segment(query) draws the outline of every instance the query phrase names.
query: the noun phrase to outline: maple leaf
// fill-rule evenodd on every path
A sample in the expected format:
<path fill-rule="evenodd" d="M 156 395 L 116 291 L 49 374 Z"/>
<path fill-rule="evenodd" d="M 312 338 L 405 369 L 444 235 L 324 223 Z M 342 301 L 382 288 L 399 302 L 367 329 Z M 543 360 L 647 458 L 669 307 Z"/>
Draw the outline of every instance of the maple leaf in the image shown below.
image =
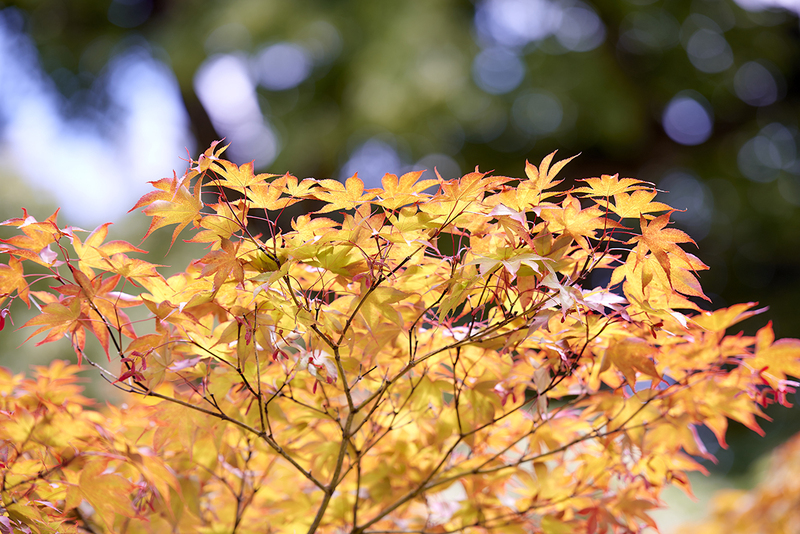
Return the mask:
<path fill-rule="evenodd" d="M 610 209 L 622 218 L 639 218 L 642 214 L 663 211 L 669 211 L 673 209 L 669 206 L 659 202 L 651 202 L 656 195 L 656 190 L 637 190 L 630 194 L 624 193 L 618 193 L 614 195 L 614 203 L 609 205 Z"/>
<path fill-rule="evenodd" d="M 554 151 L 545 157 L 538 168 L 534 165 L 526 161 L 525 172 L 533 188 L 533 193 L 539 195 L 544 191 L 558 185 L 563 180 L 554 181 L 557 174 L 564 166 L 578 155 L 557 162 L 551 167 L 552 161 L 557 151 Z"/>
<path fill-rule="evenodd" d="M 361 312 L 366 321 L 375 329 L 378 325 L 379 317 L 383 317 L 398 326 L 402 326 L 403 322 L 401 314 L 392 305 L 407 298 L 408 294 L 399 290 L 387 287 L 380 287 L 370 292 L 361 303 Z"/>
<path fill-rule="evenodd" d="M 92 268 L 103 269 L 107 267 L 107 260 L 114 254 L 129 252 L 136 252 L 145 253 L 147 252 L 134 246 L 124 241 L 117 240 L 102 244 L 107 236 L 109 223 L 106 223 L 93 230 L 83 243 L 77 235 L 73 234 L 72 239 L 72 244 L 79 259 L 79 266 L 84 273 L 90 276 L 94 275 Z"/>
<path fill-rule="evenodd" d="M 579 246 L 585 250 L 591 249 L 588 239 L 596 237 L 596 230 L 619 226 L 616 222 L 605 218 L 600 210 L 596 207 L 581 209 L 580 200 L 568 194 L 562 203 L 561 207 L 547 207 L 541 210 L 540 218 L 548 223 L 547 229 L 552 232 L 560 232 L 572 238 Z"/>
<path fill-rule="evenodd" d="M 652 255 L 648 255 L 640 261 L 635 254 L 629 255 L 624 264 L 615 268 L 610 281 L 610 285 L 616 285 L 624 279 L 636 284 L 637 291 L 640 295 L 640 299 L 644 297 L 644 292 L 649 288 L 696 297 L 709 300 L 703 291 L 694 273 L 699 270 L 704 270 L 709 268 L 692 254 L 686 253 L 686 258 L 689 263 L 684 266 L 678 264 L 682 262 L 670 262 L 668 266 L 670 272 L 665 272 L 657 258 Z M 688 307 L 699 311 L 696 305 L 680 306 L 676 301 L 670 302 L 670 307 Z"/>
<path fill-rule="evenodd" d="M 27 281 L 25 280 L 22 262 L 13 256 L 10 256 L 8 265 L 0 264 L 0 292 L 0 302 L 1 304 L 12 291 L 16 291 L 18 296 L 30 307 L 28 292 L 29 287 Z"/>
<path fill-rule="evenodd" d="M 281 210 L 300 201 L 298 197 L 305 196 L 310 190 L 311 180 L 303 180 L 304 188 L 298 187 L 296 178 L 288 173 L 271 182 L 263 181 L 250 186 L 247 192 L 247 198 L 252 204 L 252 208 L 259 208 L 269 211 L 274 211 Z M 294 193 L 293 197 L 285 197 L 284 194 L 288 193 L 287 188 L 293 180 L 294 182 Z M 302 191 L 308 185 L 308 190 Z"/>
<path fill-rule="evenodd" d="M 687 267 L 692 268 L 692 261 L 684 250 L 676 244 L 681 243 L 689 243 L 696 244 L 685 232 L 672 228 L 666 228 L 671 211 L 650 221 L 640 214 L 641 236 L 635 236 L 628 241 L 629 244 L 638 243 L 635 248 L 637 263 L 642 261 L 649 250 L 653 253 L 666 276 L 670 284 L 672 284 L 672 270 L 670 257 L 675 256 L 684 262 Z"/>
<path fill-rule="evenodd" d="M 209 205 L 217 213 L 204 215 L 196 226 L 203 228 L 191 238 L 185 241 L 189 242 L 210 242 L 218 246 L 218 242 L 222 239 L 228 239 L 234 234 L 247 226 L 247 214 L 248 206 L 246 202 L 242 200 L 234 204 L 223 202 Z"/>
<path fill-rule="evenodd" d="M 726 329 L 750 317 L 764 312 L 768 308 L 752 309 L 758 304 L 753 302 L 737 304 L 726 308 L 713 311 L 707 311 L 693 318 L 693 322 L 702 328 L 720 335 L 724 334 Z"/>
<path fill-rule="evenodd" d="M 279 175 L 262 173 L 258 175 L 254 174 L 254 161 L 238 166 L 226 160 L 220 160 L 218 164 L 222 166 L 222 169 L 215 170 L 221 177 L 212 181 L 217 185 L 222 186 L 236 191 L 245 195 L 247 189 L 263 182 L 268 179 Z"/>
<path fill-rule="evenodd" d="M 754 357 L 747 360 L 748 365 L 766 378 L 772 388 L 777 389 L 781 388 L 788 375 L 800 379 L 800 339 L 783 339 L 775 341 L 771 322 L 756 332 L 756 349 Z"/>
<path fill-rule="evenodd" d="M 237 256 L 237 252 L 239 247 L 239 241 L 235 244 L 229 240 L 223 238 L 221 241 L 221 248 L 208 254 L 198 261 L 202 268 L 201 276 L 208 276 L 214 273 L 213 290 L 217 291 L 223 283 L 231 277 L 239 283 L 244 282 L 244 274 L 242 262 Z"/>
<path fill-rule="evenodd" d="M 104 263 L 103 267 L 108 271 L 122 276 L 131 281 L 135 284 L 135 280 L 143 278 L 156 277 L 162 276 L 156 271 L 156 267 L 161 267 L 164 265 L 154 264 L 135 258 L 129 258 L 126 254 L 118 253 L 103 259 Z"/>
<path fill-rule="evenodd" d="M 195 173 L 200 174 L 210 169 L 215 170 L 221 170 L 224 168 L 219 164 L 221 154 L 226 150 L 229 145 L 225 145 L 216 150 L 217 145 L 222 141 L 216 140 L 211 143 L 209 148 L 202 154 L 200 156 L 192 169 Z"/>
<path fill-rule="evenodd" d="M 314 198 L 313 189 L 315 189 L 318 183 L 318 181 L 311 178 L 306 178 L 298 182 L 298 179 L 294 176 L 288 173 L 284 176 L 286 179 L 285 186 L 286 194 L 297 199 Z"/>
<path fill-rule="evenodd" d="M 382 178 L 383 192 L 379 196 L 378 204 L 389 210 L 395 210 L 403 206 L 423 201 L 431 196 L 422 192 L 426 189 L 435 185 L 439 182 L 433 179 L 419 180 L 424 171 L 409 172 L 404 174 L 398 179 L 397 175 L 388 173 Z"/>
<path fill-rule="evenodd" d="M 84 327 L 87 317 L 82 313 L 81 299 L 74 297 L 70 297 L 57 302 L 48 303 L 42 309 L 42 313 L 30 319 L 24 326 L 41 326 L 25 340 L 26 341 L 40 333 L 48 332 L 45 338 L 36 343 L 36 346 L 55 341 L 66 335 L 71 339 L 80 363 L 82 352 L 85 346 L 85 334 Z"/>
<path fill-rule="evenodd" d="M 476 165 L 475 171 L 467 174 L 456 180 L 441 183 L 443 193 L 442 198 L 446 200 L 477 202 L 481 202 L 487 191 L 512 179 L 501 176 L 494 176 L 490 173 L 480 172 Z"/>
<path fill-rule="evenodd" d="M 200 197 L 202 181 L 198 180 L 195 185 L 193 194 L 188 190 L 189 180 L 189 174 L 180 179 L 173 172 L 173 177 L 150 182 L 157 190 L 144 195 L 129 212 L 144 206 L 143 213 L 153 218 L 142 242 L 156 229 L 172 224 L 178 225 L 172 235 L 171 246 L 175 241 L 180 232 L 190 223 L 198 224 L 202 217 L 201 212 L 203 205 Z"/>
<path fill-rule="evenodd" d="M 604 175 L 598 177 L 589 178 L 577 180 L 587 183 L 589 187 L 580 187 L 571 191 L 576 194 L 580 193 L 590 197 L 604 197 L 608 198 L 620 194 L 625 194 L 639 190 L 650 189 L 649 184 L 640 180 L 629 178 L 625 178 L 619 179 L 619 174 L 611 175 Z"/>
<path fill-rule="evenodd" d="M 336 180 L 325 179 L 318 182 L 321 187 L 313 189 L 312 193 L 316 198 L 328 204 L 316 213 L 325 213 L 345 209 L 352 209 L 357 207 L 361 204 L 370 200 L 376 196 L 376 190 L 365 190 L 363 182 L 355 175 L 347 179 L 344 184 Z"/>
<path fill-rule="evenodd" d="M 601 366 L 600 372 L 604 371 L 612 363 L 622 372 L 631 388 L 635 388 L 636 380 L 636 370 L 654 379 L 654 385 L 662 379 L 653 362 L 653 357 L 657 354 L 657 350 L 642 339 L 629 338 L 624 340 L 615 341 L 606 349 Z"/>
<path fill-rule="evenodd" d="M 329 242 L 332 238 L 332 231 L 339 226 L 334 220 L 326 217 L 314 217 L 312 220 L 311 216 L 306 214 L 299 217 L 292 221 L 293 234 L 287 238 L 294 255 L 301 255 L 303 250 L 310 250 L 309 255 L 320 245 Z"/>
<path fill-rule="evenodd" d="M 108 460 L 101 457 L 88 463 L 80 475 L 78 486 L 82 495 L 91 505 L 101 520 L 110 531 L 113 527 L 115 513 L 131 518 L 136 516 L 136 512 L 129 497 L 136 492 L 134 484 L 118 473 L 105 473 Z"/>
<path fill-rule="evenodd" d="M 510 273 L 512 281 L 522 265 L 528 266 L 536 273 L 543 276 L 548 273 L 553 274 L 552 264 L 555 262 L 550 258 L 544 257 L 534 253 L 516 254 L 513 251 L 506 249 L 501 258 L 490 258 L 480 257 L 467 263 L 467 265 L 478 265 L 480 274 L 483 276 L 492 271 L 497 267 L 502 265 Z"/>
<path fill-rule="evenodd" d="M 101 275 L 91 279 L 82 272 L 73 268 L 72 273 L 76 284 L 65 284 L 57 288 L 60 294 L 67 297 L 51 304 L 61 304 L 70 301 L 70 309 L 76 301 L 79 308 L 79 315 L 72 318 L 61 309 L 56 309 L 56 318 L 48 322 L 53 329 L 58 321 L 63 321 L 62 327 L 70 326 L 67 330 L 55 330 L 53 336 L 63 335 L 70 331 L 87 328 L 96 336 L 108 358 L 109 354 L 109 337 L 108 326 L 129 337 L 135 337 L 131 321 L 122 309 L 142 303 L 137 297 L 114 291 L 122 275 L 117 275 L 104 279 Z M 44 342 L 54 341 L 58 337 L 48 338 Z M 82 349 L 84 345 L 77 345 Z M 36 333 L 43 331 L 44 327 Z"/>
<path fill-rule="evenodd" d="M 476 167 L 475 171 L 467 174 L 456 180 L 439 180 L 440 191 L 426 202 L 419 204 L 419 209 L 423 212 L 434 217 L 439 217 L 449 221 L 455 220 L 464 215 L 474 211 L 481 211 L 486 207 L 482 205 L 486 190 L 510 180 L 510 178 L 495 176 L 481 172 Z"/>
<path fill-rule="evenodd" d="M 57 243 L 62 236 L 67 234 L 61 231 L 56 222 L 59 210 L 57 210 L 49 217 L 45 221 L 39 222 L 23 208 L 24 218 L 14 218 L 3 221 L 0 225 L 9 226 L 16 226 L 23 231 L 24 235 L 17 235 L 7 239 L 0 239 L 1 242 L 11 246 L 3 247 L 3 251 L 34 262 L 47 267 L 53 267 L 61 264 L 57 261 L 57 254 L 51 249 L 51 245 Z"/>
<path fill-rule="evenodd" d="M 524 210 L 522 212 L 513 209 L 502 203 L 496 203 L 488 215 L 497 218 L 505 233 L 509 243 L 523 242 L 533 249 L 534 247 L 533 242 Z"/>

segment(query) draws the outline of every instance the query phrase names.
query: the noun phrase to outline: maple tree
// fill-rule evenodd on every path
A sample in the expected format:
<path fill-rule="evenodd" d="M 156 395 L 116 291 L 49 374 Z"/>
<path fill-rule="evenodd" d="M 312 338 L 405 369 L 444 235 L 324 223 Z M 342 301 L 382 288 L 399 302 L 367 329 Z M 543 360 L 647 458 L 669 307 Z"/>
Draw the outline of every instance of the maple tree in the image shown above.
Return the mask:
<path fill-rule="evenodd" d="M 475 171 L 455 180 L 422 179 L 422 171 L 383 177 L 383 189 L 366 189 L 357 175 L 341 182 L 262 174 L 221 159 L 224 148 L 215 142 L 181 177 L 163 178 L 135 206 L 153 219 L 145 236 L 173 224 L 172 243 L 186 227 L 195 231 L 188 241 L 208 244 L 207 254 L 166 279 L 153 264 L 134 256 L 145 251 L 121 240 L 106 242 L 108 224 L 89 232 L 57 224 L 56 213 L 42 222 L 27 213 L 1 223 L 21 231 L 0 245 L 9 260 L 0 266 L 0 297 L 5 321 L 15 300 L 40 310 L 28 323 L 40 344 L 68 338 L 78 358 L 129 396 L 124 404 L 95 410 L 75 382 L 78 366 L 55 362 L 29 378 L 0 371 L 1 532 L 544 532 L 637 532 L 654 524 L 647 511 L 660 505 L 660 490 L 671 483 L 691 492 L 686 472 L 703 469 L 697 458 L 710 458 L 695 429 L 704 424 L 723 445 L 728 418 L 760 432 L 756 419 L 764 405 L 785 401 L 800 373 L 800 340 L 775 340 L 769 324 L 752 337 L 726 331 L 759 311 L 752 302 L 706 313 L 696 303 L 705 298 L 695 273 L 707 266 L 680 246 L 693 241 L 668 223 L 672 208 L 657 201 L 653 184 L 615 175 L 584 179 L 580 187 L 559 190 L 557 175 L 570 160 L 527 163 L 522 180 Z M 285 208 L 309 198 L 322 208 L 280 225 Z M 108 364 L 86 354 L 87 334 L 97 339 L 108 357 Z M 610 287 L 588 287 L 592 271 L 611 269 Z M 132 321 L 126 309 L 146 309 L 148 322 Z"/>

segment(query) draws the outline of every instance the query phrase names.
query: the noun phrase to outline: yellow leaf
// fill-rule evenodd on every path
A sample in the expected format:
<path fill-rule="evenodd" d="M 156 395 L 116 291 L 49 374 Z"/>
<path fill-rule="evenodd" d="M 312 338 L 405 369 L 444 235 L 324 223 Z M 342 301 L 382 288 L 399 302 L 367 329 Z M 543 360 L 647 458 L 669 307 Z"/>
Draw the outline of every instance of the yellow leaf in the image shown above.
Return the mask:
<path fill-rule="evenodd" d="M 661 381 L 661 377 L 654 364 L 653 359 L 657 353 L 657 349 L 641 339 L 630 337 L 626 339 L 613 341 L 605 351 L 605 358 L 607 362 L 612 363 L 622 372 L 630 386 L 634 389 L 636 382 L 636 370 L 652 378 L 656 383 Z"/>
<path fill-rule="evenodd" d="M 178 225 L 173 233 L 171 246 L 179 234 L 189 223 L 198 224 L 201 218 L 201 211 L 203 204 L 200 197 L 202 183 L 199 178 L 195 185 L 194 194 L 189 191 L 189 174 L 180 179 L 175 175 L 171 178 L 166 178 L 156 181 L 150 182 L 157 190 L 144 195 L 129 212 L 141 207 L 145 208 L 142 212 L 153 218 L 150 226 L 144 237 L 143 241 L 156 229 L 172 224 Z"/>

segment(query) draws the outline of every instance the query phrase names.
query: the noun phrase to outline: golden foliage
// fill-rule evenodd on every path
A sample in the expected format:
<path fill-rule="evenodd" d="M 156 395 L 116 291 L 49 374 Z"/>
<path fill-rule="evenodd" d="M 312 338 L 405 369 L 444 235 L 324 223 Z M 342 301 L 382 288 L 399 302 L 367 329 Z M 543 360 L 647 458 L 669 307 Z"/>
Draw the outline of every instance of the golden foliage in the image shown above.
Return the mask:
<path fill-rule="evenodd" d="M 42 311 L 27 323 L 48 342 L 67 336 L 78 356 L 132 397 L 126 405 L 92 412 L 74 388 L 74 368 L 58 363 L 38 371 L 36 380 L 0 373 L 3 528 L 44 532 L 518 532 L 637 532 L 653 523 L 646 511 L 658 506 L 661 489 L 671 483 L 690 491 L 685 472 L 703 469 L 693 458 L 707 454 L 691 428 L 705 423 L 723 441 L 728 417 L 758 430 L 759 406 L 786 396 L 798 371 L 799 341 L 774 339 L 769 325 L 753 338 L 725 331 L 756 312 L 751 304 L 702 313 L 693 299 L 704 298 L 695 273 L 707 266 L 679 246 L 692 239 L 669 226 L 670 207 L 655 201 L 655 189 L 643 181 L 604 175 L 570 191 L 556 190 L 556 175 L 569 160 L 525 165 L 526 180 L 495 176 L 476 170 L 456 180 L 421 180 L 421 172 L 384 176 L 382 189 L 366 190 L 357 175 L 340 182 L 260 174 L 224 160 L 216 143 L 180 178 L 162 179 L 135 205 L 153 219 L 147 234 L 174 223 L 173 242 L 186 227 L 195 229 L 189 240 L 208 243 L 209 253 L 167 279 L 151 263 L 125 255 L 141 251 L 122 241 L 104 244 L 106 224 L 82 241 L 74 229 L 58 227 L 55 214 L 42 223 L 28 215 L 2 223 L 23 231 L 0 247 L 11 258 L 0 267 L 0 295 L 33 303 Z M 110 371 L 83 354 L 87 332 L 119 361 L 119 371 Z M 21 266 L 30 261 L 49 269 L 50 291 L 31 291 Z M 310 199 L 323 206 L 280 227 L 277 222 L 285 207 Z M 137 333 L 122 308 L 143 305 L 153 317 L 153 329 Z M 597 269 L 613 270 L 611 287 L 589 287 L 590 274 Z"/>

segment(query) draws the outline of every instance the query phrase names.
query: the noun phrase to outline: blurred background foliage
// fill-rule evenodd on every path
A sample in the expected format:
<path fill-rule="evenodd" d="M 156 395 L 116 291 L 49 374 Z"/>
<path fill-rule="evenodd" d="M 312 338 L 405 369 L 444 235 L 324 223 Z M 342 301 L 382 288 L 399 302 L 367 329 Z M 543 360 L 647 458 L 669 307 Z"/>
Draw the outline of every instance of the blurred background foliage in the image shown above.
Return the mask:
<path fill-rule="evenodd" d="M 0 3 L 0 155 L 0 208 L 3 218 L 16 216 L 23 204 L 46 218 L 48 206 L 62 205 L 62 219 L 89 229 L 110 219 L 119 222 L 151 181 L 186 168 L 180 155 L 196 154 L 221 137 L 232 143 L 227 156 L 240 164 L 254 159 L 259 170 L 320 178 L 344 178 L 357 171 L 368 186 L 377 186 L 383 173 L 435 167 L 447 179 L 475 168 L 520 177 L 525 158 L 535 162 L 557 148 L 563 157 L 581 153 L 564 174 L 576 178 L 616 172 L 656 183 L 668 204 L 685 210 L 672 218 L 699 243 L 699 257 L 712 268 L 700 278 L 715 307 L 751 300 L 766 305 L 778 336 L 800 337 L 800 155 L 798 151 L 800 40 L 795 0 L 342 0 L 337 2 L 258 0 L 20 0 Z M 776 421 L 767 425 L 773 440 L 761 440 L 734 428 L 731 451 L 721 451 L 717 471 L 740 473 L 764 450 L 799 429 L 798 409 L 769 411 Z M 144 221 L 138 216 L 116 225 L 117 237 L 138 241 Z M 748 334 L 766 321 L 763 315 L 743 325 Z"/>

